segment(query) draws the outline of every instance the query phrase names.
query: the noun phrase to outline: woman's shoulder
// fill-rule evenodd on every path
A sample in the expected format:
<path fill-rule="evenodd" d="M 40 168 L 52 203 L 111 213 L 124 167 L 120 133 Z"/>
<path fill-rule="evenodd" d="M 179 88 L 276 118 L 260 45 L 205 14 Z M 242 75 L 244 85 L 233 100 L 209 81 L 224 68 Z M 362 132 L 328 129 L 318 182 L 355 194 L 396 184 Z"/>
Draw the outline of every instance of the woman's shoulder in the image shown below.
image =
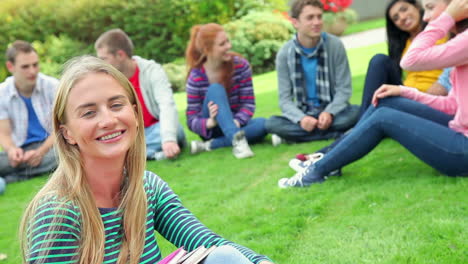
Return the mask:
<path fill-rule="evenodd" d="M 36 214 L 41 213 L 47 213 L 45 214 L 61 211 L 67 212 L 67 214 L 76 216 L 78 217 L 80 213 L 78 207 L 75 202 L 64 197 L 60 197 L 59 195 L 47 195 L 40 199 L 39 200 L 36 209 Z"/>
<path fill-rule="evenodd" d="M 233 61 L 235 66 L 240 67 L 250 67 L 248 60 L 237 54 L 233 54 Z"/>
<path fill-rule="evenodd" d="M 157 175 L 151 171 L 145 171 L 144 174 L 144 183 L 145 191 L 149 194 L 155 193 L 153 192 L 163 189 L 166 185 L 167 187 L 167 183 L 164 181 Z"/>
<path fill-rule="evenodd" d="M 53 226 L 59 226 L 62 228 L 77 230 L 79 230 L 81 216 L 79 208 L 74 202 L 65 198 L 60 197 L 56 195 L 48 195 L 39 200 L 38 201 L 34 210 L 31 216 L 31 223 L 36 226 L 43 227 L 44 228 L 50 224 Z"/>

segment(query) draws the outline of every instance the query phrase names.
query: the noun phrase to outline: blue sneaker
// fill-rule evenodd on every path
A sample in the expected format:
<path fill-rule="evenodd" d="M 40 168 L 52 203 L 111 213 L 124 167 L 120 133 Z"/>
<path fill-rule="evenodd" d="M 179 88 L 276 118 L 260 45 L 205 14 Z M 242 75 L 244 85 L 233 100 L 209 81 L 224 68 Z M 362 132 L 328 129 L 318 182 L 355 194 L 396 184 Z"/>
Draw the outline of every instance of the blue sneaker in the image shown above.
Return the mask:
<path fill-rule="evenodd" d="M 290 160 L 289 165 L 291 168 L 297 172 L 300 172 L 309 166 L 314 164 L 325 156 L 325 154 L 319 152 L 311 154 L 307 155 L 306 155 L 308 159 L 304 161 L 302 161 L 299 159 L 295 158 Z M 332 171 L 327 175 L 328 177 L 333 176 L 340 176 L 342 175 L 341 168 L 336 170 Z"/>
<path fill-rule="evenodd" d="M 297 173 L 292 177 L 290 178 L 283 178 L 278 181 L 278 184 L 279 188 L 301 187 L 306 187 L 312 184 L 316 183 L 320 183 L 326 180 L 326 177 L 325 177 L 314 175 L 314 171 L 315 167 L 316 166 L 312 165 Z"/>

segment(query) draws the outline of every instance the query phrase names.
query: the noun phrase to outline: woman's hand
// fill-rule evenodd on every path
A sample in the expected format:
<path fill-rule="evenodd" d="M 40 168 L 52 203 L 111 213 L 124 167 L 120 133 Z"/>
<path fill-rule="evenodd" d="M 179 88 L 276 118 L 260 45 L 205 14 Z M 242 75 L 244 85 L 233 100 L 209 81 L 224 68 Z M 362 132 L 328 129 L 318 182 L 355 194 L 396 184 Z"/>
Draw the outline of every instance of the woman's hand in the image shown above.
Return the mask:
<path fill-rule="evenodd" d="M 208 105 L 209 113 L 209 117 L 206 124 L 207 128 L 210 129 L 216 126 L 217 126 L 216 115 L 217 117 L 218 111 L 218 107 L 213 101 L 209 101 L 207 107 Z"/>
<path fill-rule="evenodd" d="M 401 90 L 400 86 L 396 85 L 390 85 L 384 84 L 376 90 L 373 96 L 372 100 L 372 104 L 376 107 L 378 103 L 378 100 L 386 97 L 393 96 L 400 96 L 401 92 Z"/>
<path fill-rule="evenodd" d="M 452 0 L 448 6 L 446 10 L 447 13 L 452 16 L 452 17 L 455 21 L 459 21 L 468 18 L 468 0 Z"/>

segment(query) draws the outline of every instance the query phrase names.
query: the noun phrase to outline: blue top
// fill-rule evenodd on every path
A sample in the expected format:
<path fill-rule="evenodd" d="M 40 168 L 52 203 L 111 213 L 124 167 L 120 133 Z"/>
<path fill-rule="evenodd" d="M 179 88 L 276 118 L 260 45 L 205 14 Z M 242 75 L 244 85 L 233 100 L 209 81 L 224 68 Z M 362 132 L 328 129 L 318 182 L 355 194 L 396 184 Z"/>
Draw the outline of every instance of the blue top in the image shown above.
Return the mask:
<path fill-rule="evenodd" d="M 319 106 L 320 102 L 317 95 L 316 84 L 316 76 L 318 60 L 316 56 L 309 58 L 305 56 L 301 56 L 301 63 L 303 70 L 305 78 L 307 95 L 307 102 L 311 103 L 314 105 Z M 301 46 L 304 53 L 309 54 L 316 52 L 316 47 L 308 48 Z"/>
<path fill-rule="evenodd" d="M 451 90 L 452 86 L 450 79 L 450 74 L 453 68 L 451 66 L 450 68 L 446 68 L 444 69 L 442 74 L 439 77 L 437 82 L 443 86 L 447 91 L 448 92 Z"/>
<path fill-rule="evenodd" d="M 48 135 L 47 131 L 43 128 L 39 121 L 35 111 L 32 104 L 31 98 L 25 97 L 21 95 L 20 96 L 26 105 L 28 114 L 28 120 L 27 137 L 25 141 L 22 146 L 23 146 L 27 145 L 31 143 L 44 141 L 48 136 Z"/>

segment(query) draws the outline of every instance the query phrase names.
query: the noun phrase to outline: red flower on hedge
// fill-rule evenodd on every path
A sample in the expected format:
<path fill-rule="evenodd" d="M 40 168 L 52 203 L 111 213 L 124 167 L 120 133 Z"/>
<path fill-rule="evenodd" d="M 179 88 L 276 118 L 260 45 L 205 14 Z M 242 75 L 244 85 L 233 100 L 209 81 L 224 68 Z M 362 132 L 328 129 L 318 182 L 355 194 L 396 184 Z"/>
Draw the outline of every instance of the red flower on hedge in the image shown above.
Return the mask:
<path fill-rule="evenodd" d="M 351 5 L 353 1 L 351 0 L 321 0 L 322 4 L 323 2 L 324 10 L 327 12 L 334 12 L 334 13 L 342 11 L 347 8 Z"/>

